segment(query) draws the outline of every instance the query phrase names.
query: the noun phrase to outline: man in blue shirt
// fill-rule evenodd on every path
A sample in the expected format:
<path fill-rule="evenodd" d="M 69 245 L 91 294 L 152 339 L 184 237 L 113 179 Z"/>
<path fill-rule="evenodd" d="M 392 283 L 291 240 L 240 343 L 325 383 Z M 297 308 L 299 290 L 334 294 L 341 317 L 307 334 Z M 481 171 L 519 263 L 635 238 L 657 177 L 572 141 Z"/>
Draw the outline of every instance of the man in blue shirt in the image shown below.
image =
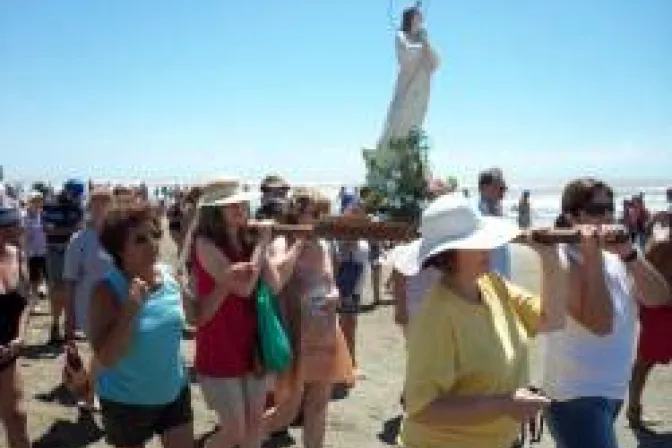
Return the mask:
<path fill-rule="evenodd" d="M 478 181 L 479 193 L 479 199 L 478 210 L 485 216 L 498 216 L 500 217 L 504 216 L 502 202 L 507 189 L 506 183 L 501 169 L 494 167 L 480 173 Z M 508 244 L 492 251 L 491 256 L 491 266 L 493 271 L 496 272 L 506 279 L 511 279 L 511 269 L 510 256 Z"/>
<path fill-rule="evenodd" d="M 63 191 L 57 196 L 56 200 L 45 203 L 42 218 L 46 235 L 47 252 L 46 261 L 52 319 L 49 344 L 61 343 L 63 339 L 60 329 L 60 320 L 64 313 L 67 300 L 65 285 L 63 278 L 63 269 L 66 249 L 72 235 L 81 228 L 84 217 L 84 211 L 81 200 L 85 189 L 77 185 L 72 180 L 64 184 Z M 72 321 L 65 323 L 65 339 L 74 338 Z"/>

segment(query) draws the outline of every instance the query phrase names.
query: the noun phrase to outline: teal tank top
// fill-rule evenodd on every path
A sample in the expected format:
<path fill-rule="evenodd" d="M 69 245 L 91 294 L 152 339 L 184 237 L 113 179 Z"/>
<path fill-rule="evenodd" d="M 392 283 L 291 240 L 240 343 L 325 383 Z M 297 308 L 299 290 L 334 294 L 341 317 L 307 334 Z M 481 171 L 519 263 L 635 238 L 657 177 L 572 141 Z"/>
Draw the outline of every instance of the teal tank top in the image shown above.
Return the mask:
<path fill-rule="evenodd" d="M 180 287 L 168 272 L 167 268 L 162 268 L 163 282 L 156 291 L 152 292 L 136 316 L 133 332 L 127 353 L 112 367 L 102 369 L 96 379 L 97 391 L 102 399 L 128 404 L 141 405 L 163 405 L 175 401 L 188 382 L 188 375 L 181 349 L 181 342 L 185 319 L 182 303 Z M 123 303 L 128 299 L 128 281 L 119 270 L 113 269 L 104 279 L 116 294 L 119 301 Z"/>

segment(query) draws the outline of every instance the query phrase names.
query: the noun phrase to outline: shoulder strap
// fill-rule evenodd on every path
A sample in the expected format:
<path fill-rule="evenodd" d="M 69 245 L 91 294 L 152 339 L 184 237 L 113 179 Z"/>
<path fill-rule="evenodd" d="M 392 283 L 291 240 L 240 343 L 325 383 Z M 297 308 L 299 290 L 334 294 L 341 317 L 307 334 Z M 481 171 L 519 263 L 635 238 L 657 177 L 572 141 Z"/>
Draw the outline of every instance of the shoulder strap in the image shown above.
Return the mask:
<path fill-rule="evenodd" d="M 176 288 L 180 289 L 181 287 L 178 281 L 175 277 L 173 269 L 167 264 L 162 263 L 158 265 L 158 268 L 161 273 L 162 279 L 165 285 L 169 285 Z"/>

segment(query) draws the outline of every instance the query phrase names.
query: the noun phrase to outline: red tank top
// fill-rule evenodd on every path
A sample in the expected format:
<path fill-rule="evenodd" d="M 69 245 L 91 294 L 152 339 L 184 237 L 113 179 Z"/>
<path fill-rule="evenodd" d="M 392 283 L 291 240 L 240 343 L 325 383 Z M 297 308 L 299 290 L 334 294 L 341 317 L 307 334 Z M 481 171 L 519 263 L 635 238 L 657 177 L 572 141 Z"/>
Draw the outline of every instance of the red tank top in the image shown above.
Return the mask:
<path fill-rule="evenodd" d="M 254 372 L 255 356 L 257 345 L 257 321 L 255 301 L 248 298 L 233 295 L 229 295 L 209 322 L 199 327 L 196 333 L 196 343 L 195 368 L 196 372 L 201 375 L 219 378 L 238 378 Z M 195 278 L 198 300 L 202 300 L 215 288 L 215 281 L 205 270 L 199 261 L 197 256 L 193 256 L 193 273 Z"/>

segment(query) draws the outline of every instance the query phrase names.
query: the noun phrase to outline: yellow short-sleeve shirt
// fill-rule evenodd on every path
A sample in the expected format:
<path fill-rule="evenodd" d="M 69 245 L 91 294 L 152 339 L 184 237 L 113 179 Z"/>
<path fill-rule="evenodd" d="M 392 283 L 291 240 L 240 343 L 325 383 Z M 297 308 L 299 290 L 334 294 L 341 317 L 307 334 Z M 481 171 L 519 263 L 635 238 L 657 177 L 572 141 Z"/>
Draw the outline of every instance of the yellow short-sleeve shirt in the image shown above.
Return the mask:
<path fill-rule="evenodd" d="M 518 422 L 504 416 L 484 424 L 474 425 L 429 425 L 414 421 L 414 417 L 440 396 L 459 396 L 488 395 L 509 393 L 529 383 L 529 339 L 536 331 L 540 318 L 540 302 L 538 298 L 506 282 L 492 274 L 487 274 L 479 280 L 483 304 L 473 304 L 462 300 L 440 282 L 433 287 L 412 322 L 409 334 L 405 393 L 406 411 L 400 439 L 405 448 L 509 448 L 514 442 L 520 427 Z"/>

